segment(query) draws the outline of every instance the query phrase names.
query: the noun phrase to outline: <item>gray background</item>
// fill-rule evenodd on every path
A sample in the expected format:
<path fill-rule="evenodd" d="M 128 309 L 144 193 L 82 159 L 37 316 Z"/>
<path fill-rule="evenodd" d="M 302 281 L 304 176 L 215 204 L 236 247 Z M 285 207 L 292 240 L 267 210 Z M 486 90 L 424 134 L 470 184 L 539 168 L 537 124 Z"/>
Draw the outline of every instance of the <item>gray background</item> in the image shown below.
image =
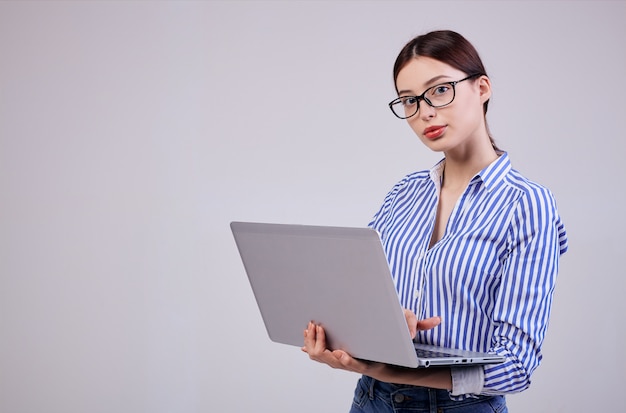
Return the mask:
<path fill-rule="evenodd" d="M 623 201 L 626 70 L 626 2 L 551 2 L 407 2 L 147 2 L 0 2 L 0 412 L 335 412 L 348 410 L 356 376 L 312 363 L 296 348 L 272 343 L 268 340 L 227 224 L 234 220 L 365 226 L 392 185 L 406 173 L 429 167 L 441 157 L 424 148 L 406 124 L 393 118 L 386 105 L 394 96 L 391 71 L 396 53 L 412 36 L 443 27 L 459 31 L 478 47 L 495 88 L 488 120 L 499 145 L 509 152 L 515 167 L 553 190 L 570 237 L 570 251 L 564 256 L 544 358 L 529 391 L 508 398 L 511 412 L 572 412 L 617 410 L 626 380 L 623 356 L 593 360 L 587 346 L 593 342 L 597 354 L 621 354 L 624 341 L 624 228 Z"/>

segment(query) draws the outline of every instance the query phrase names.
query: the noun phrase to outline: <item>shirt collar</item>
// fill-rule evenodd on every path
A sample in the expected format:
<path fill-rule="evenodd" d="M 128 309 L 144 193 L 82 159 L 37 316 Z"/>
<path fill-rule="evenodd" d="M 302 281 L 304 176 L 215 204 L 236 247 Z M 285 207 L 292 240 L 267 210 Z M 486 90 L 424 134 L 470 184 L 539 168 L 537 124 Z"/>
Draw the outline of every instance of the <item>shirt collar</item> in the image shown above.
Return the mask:
<path fill-rule="evenodd" d="M 480 172 L 477 174 L 483 182 L 487 190 L 489 191 L 500 183 L 512 168 L 508 153 L 503 151 L 504 152 L 498 152 L 498 158 Z"/>
<path fill-rule="evenodd" d="M 430 173 L 430 177 L 433 182 L 438 190 L 442 187 L 441 186 L 443 178 L 443 173 L 445 165 L 445 158 L 441 160 L 431 168 Z"/>
<path fill-rule="evenodd" d="M 471 182 L 479 180 L 483 182 L 485 188 L 489 191 L 498 184 L 511 169 L 512 168 L 510 160 L 507 152 L 501 151 L 503 152 L 498 152 L 499 157 L 482 170 L 475 175 Z M 432 167 L 430 171 L 430 178 L 439 189 L 441 186 L 445 164 L 445 157 Z"/>

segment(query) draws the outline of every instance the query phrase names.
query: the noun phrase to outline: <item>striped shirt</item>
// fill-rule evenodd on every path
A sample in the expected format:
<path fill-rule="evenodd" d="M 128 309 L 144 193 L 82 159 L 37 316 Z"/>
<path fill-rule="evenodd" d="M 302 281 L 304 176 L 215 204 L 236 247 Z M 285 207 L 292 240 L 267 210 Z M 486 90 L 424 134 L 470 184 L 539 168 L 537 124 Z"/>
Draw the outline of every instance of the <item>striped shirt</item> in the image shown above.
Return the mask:
<path fill-rule="evenodd" d="M 552 195 L 549 190 L 525 178 L 512 168 L 508 155 L 504 152 L 494 162 L 475 175 L 457 202 L 450 216 L 443 237 L 429 249 L 429 244 L 434 228 L 439 194 L 445 159 L 429 170 L 410 174 L 394 186 L 370 224 L 380 233 L 401 304 L 423 318 L 440 315 L 442 323 L 432 330 L 418 332 L 418 342 L 476 351 L 491 351 L 506 357 L 504 364 L 485 366 L 483 394 L 503 394 L 521 391 L 529 387 L 531 375 L 542 359 L 541 348 L 548 323 L 560 256 L 567 250 L 567 238 Z"/>

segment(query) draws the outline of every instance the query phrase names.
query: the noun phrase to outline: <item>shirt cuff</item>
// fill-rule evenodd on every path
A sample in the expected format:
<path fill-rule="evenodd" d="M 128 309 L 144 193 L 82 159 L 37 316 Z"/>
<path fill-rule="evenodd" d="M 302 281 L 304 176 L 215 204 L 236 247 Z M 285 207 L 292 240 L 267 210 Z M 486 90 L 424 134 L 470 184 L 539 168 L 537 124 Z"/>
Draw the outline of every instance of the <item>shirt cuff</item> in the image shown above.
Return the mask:
<path fill-rule="evenodd" d="M 452 385 L 452 395 L 457 396 L 465 394 L 479 394 L 482 392 L 484 384 L 484 370 L 482 366 L 473 366 L 471 367 L 451 367 Z"/>

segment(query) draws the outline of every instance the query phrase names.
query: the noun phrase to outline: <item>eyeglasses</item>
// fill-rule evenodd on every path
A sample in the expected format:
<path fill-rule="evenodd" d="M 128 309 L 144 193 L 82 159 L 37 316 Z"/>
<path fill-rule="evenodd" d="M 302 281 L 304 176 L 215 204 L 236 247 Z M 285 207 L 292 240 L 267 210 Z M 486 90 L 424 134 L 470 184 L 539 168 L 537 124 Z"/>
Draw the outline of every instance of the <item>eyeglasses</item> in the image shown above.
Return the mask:
<path fill-rule="evenodd" d="M 418 112 L 421 100 L 425 101 L 430 107 L 438 108 L 446 106 L 453 102 L 455 95 L 455 86 L 459 83 L 464 81 L 482 75 L 480 74 L 473 74 L 461 80 L 439 84 L 429 88 L 418 96 L 402 96 L 395 99 L 388 104 L 395 116 L 401 119 L 406 119 L 412 117 Z"/>

